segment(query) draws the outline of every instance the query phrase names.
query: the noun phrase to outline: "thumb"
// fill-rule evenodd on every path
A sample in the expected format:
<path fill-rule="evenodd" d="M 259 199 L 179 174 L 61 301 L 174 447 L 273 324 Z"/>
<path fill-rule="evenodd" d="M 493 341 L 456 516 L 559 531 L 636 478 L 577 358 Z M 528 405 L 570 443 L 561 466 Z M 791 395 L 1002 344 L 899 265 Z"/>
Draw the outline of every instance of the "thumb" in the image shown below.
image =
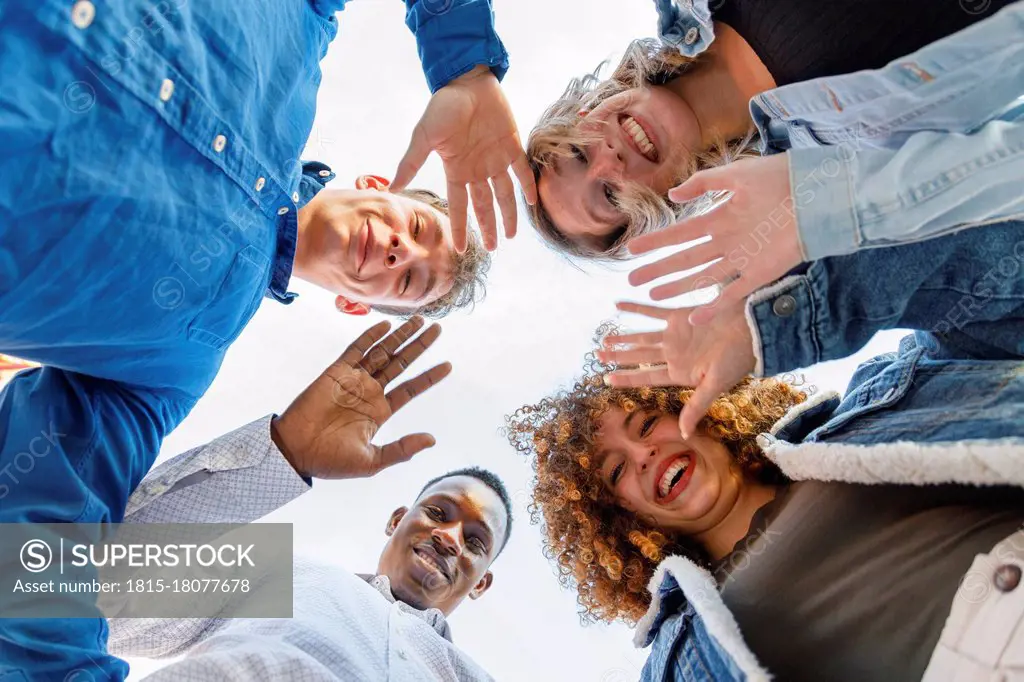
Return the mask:
<path fill-rule="evenodd" d="M 713 402 L 722 393 L 722 389 L 712 375 L 706 374 L 696 386 L 693 393 L 684 405 L 680 413 L 679 424 L 682 436 L 687 439 L 695 435 L 698 424 L 705 415 Z"/>
<path fill-rule="evenodd" d="M 431 146 L 419 123 L 414 129 L 408 149 L 400 162 L 390 188 L 392 192 L 398 192 L 404 190 L 413 179 L 422 167 L 432 150 Z"/>
<path fill-rule="evenodd" d="M 437 441 L 430 434 L 418 433 L 405 436 L 397 441 L 384 445 L 379 451 L 377 472 L 389 467 L 409 460 L 418 453 L 435 445 Z"/>
<path fill-rule="evenodd" d="M 668 192 L 669 199 L 677 203 L 682 203 L 695 200 L 707 193 L 713 191 L 727 189 L 718 168 L 704 171 L 697 172 L 684 182 Z"/>

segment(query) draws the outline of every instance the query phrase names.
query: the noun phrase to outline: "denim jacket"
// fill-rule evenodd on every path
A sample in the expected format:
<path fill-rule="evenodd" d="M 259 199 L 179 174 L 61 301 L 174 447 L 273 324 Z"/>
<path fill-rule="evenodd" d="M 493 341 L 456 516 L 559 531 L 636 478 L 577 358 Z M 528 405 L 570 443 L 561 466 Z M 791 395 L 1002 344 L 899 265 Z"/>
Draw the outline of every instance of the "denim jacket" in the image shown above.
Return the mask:
<path fill-rule="evenodd" d="M 833 394 L 821 394 L 794 408 L 758 441 L 763 451 L 792 480 L 825 480 L 867 484 L 894 483 L 923 485 L 956 482 L 975 485 L 1024 484 L 1024 472 L 1018 463 L 1024 447 L 1024 363 L 1021 359 L 981 361 L 961 355 L 932 333 L 917 332 L 901 340 L 899 351 L 877 357 L 859 366 L 842 401 Z M 712 575 L 683 557 L 669 557 L 660 566 L 650 582 L 652 605 L 638 626 L 635 642 L 639 646 L 653 645 L 640 679 L 644 682 L 750 681 L 771 679 L 744 642 L 738 627 L 719 595 Z"/>
<path fill-rule="evenodd" d="M 1024 215 L 1024 85 L 1024 2 L 1019 2 L 990 17 L 882 68 L 787 85 L 753 97 L 749 105 L 765 154 L 788 152 L 796 215 L 806 260 L 811 261 L 863 249 L 924 240 L 978 223 Z M 656 0 L 661 39 L 689 57 L 704 52 L 715 38 L 709 0 Z"/>

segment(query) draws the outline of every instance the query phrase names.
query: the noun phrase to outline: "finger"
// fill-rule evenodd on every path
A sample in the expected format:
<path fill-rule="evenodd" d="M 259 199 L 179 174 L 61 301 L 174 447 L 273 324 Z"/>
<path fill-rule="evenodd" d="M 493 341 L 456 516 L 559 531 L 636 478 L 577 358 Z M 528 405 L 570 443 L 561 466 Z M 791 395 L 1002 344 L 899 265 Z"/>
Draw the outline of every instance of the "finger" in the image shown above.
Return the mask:
<path fill-rule="evenodd" d="M 496 228 L 496 221 L 494 207 L 494 198 L 489 184 L 485 181 L 470 183 L 470 196 L 472 200 L 473 209 L 479 224 L 485 247 L 489 251 L 496 248 L 498 239 Z"/>
<path fill-rule="evenodd" d="M 513 162 L 512 167 L 522 189 L 525 200 L 530 205 L 535 205 L 537 202 L 537 192 L 535 175 L 524 153 L 520 153 Z"/>
<path fill-rule="evenodd" d="M 621 301 L 616 304 L 617 309 L 623 312 L 638 314 L 657 319 L 668 321 L 673 311 L 674 310 L 632 302 Z"/>
<path fill-rule="evenodd" d="M 743 309 L 748 296 L 759 287 L 750 283 L 745 275 L 723 288 L 719 296 L 710 304 L 696 308 L 691 313 L 689 317 L 691 324 L 696 325 L 708 324 L 723 311 L 738 308 Z"/>
<path fill-rule="evenodd" d="M 710 241 L 700 245 L 691 247 L 662 259 L 641 267 L 630 273 L 629 278 L 629 283 L 634 286 L 638 286 L 673 273 L 686 271 L 712 262 L 724 257 L 715 241 Z"/>
<path fill-rule="evenodd" d="M 386 386 L 413 363 L 417 358 L 430 348 L 440 335 L 441 331 L 440 325 L 434 324 L 417 337 L 392 358 L 389 364 L 374 377 L 382 387 Z"/>
<path fill-rule="evenodd" d="M 651 290 L 650 295 L 652 300 L 658 301 L 716 286 L 725 287 L 739 276 L 735 270 L 729 273 L 719 272 L 710 272 L 713 268 L 709 268 L 705 270 L 657 287 Z"/>
<path fill-rule="evenodd" d="M 406 188 L 422 167 L 432 150 L 430 145 L 418 124 L 414 129 L 407 151 L 401 160 L 390 188 L 391 192 L 398 192 Z"/>
<path fill-rule="evenodd" d="M 732 189 L 731 176 L 728 166 L 720 166 L 720 167 L 698 172 L 693 175 L 680 185 L 668 191 L 669 199 L 679 204 L 697 199 L 709 192 Z"/>
<path fill-rule="evenodd" d="M 698 423 L 703 418 L 714 401 L 731 387 L 722 385 L 716 374 L 707 373 L 694 389 L 690 397 L 684 405 L 679 418 L 680 430 L 684 438 L 690 438 L 695 434 Z"/>
<path fill-rule="evenodd" d="M 393 414 L 403 407 L 410 401 L 441 381 L 451 373 L 451 363 L 446 362 L 434 367 L 420 375 L 401 384 L 385 395 L 386 399 Z"/>
<path fill-rule="evenodd" d="M 397 441 L 385 445 L 378 450 L 374 474 L 385 468 L 407 461 L 420 452 L 436 445 L 436 440 L 430 434 L 418 433 L 405 436 Z"/>
<path fill-rule="evenodd" d="M 383 337 L 391 327 L 391 323 L 385 320 L 376 324 L 366 331 L 351 344 L 346 349 L 340 357 L 338 362 L 344 364 L 354 367 L 360 363 L 367 351 Z"/>
<path fill-rule="evenodd" d="M 447 186 L 449 209 L 449 218 L 451 226 L 453 242 L 457 252 L 464 253 L 467 247 L 467 226 L 468 196 L 464 184 L 448 181 Z"/>
<path fill-rule="evenodd" d="M 623 370 L 617 370 L 605 375 L 605 384 L 617 388 L 628 388 L 648 386 L 654 387 L 677 386 L 678 382 L 673 381 L 669 375 L 667 367 L 662 366 L 652 368 Z"/>
<path fill-rule="evenodd" d="M 373 375 L 383 369 L 392 361 L 395 351 L 403 344 L 417 331 L 421 328 L 424 322 L 422 317 L 414 316 L 404 323 L 371 349 L 358 365 L 369 374 Z"/>
<path fill-rule="evenodd" d="M 660 347 L 641 347 L 618 350 L 597 350 L 597 358 L 606 364 L 627 365 L 638 365 L 645 364 L 654 365 L 666 363 L 664 349 Z"/>
<path fill-rule="evenodd" d="M 714 221 L 723 219 L 723 207 L 718 207 L 713 211 L 686 219 L 659 231 L 650 233 L 633 239 L 628 242 L 627 247 L 631 254 L 638 255 L 669 246 L 681 245 L 713 234 Z"/>
<path fill-rule="evenodd" d="M 507 171 L 491 178 L 494 195 L 497 200 L 502 215 L 505 237 L 511 239 L 517 234 L 517 208 L 514 185 Z"/>
<path fill-rule="evenodd" d="M 664 332 L 660 331 L 654 332 L 646 332 L 616 335 L 610 335 L 603 338 L 602 345 L 606 348 L 611 348 L 622 345 L 637 345 L 641 346 L 656 345 L 663 343 Z"/>

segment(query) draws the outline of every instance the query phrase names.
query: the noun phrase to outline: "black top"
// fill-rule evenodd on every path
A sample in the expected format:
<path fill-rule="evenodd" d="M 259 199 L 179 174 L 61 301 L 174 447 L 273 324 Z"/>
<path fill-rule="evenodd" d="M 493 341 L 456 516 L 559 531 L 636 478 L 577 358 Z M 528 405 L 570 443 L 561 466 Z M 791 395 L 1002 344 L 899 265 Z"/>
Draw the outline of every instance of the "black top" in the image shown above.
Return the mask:
<path fill-rule="evenodd" d="M 713 18 L 733 28 L 751 45 L 779 86 L 820 77 L 878 68 L 987 17 L 1010 4 L 1012 0 L 829 0 L 825 2 L 808 2 L 804 0 L 712 0 Z"/>
<path fill-rule="evenodd" d="M 793 483 L 755 516 L 749 533 L 714 569 L 724 602 L 735 617 L 745 642 L 776 679 L 788 682 L 845 682 L 921 680 L 963 580 L 977 554 L 989 553 L 996 544 L 1019 530 L 1024 519 L 1024 489 L 1001 486 L 982 487 L 953 485 L 861 485 L 803 480 Z"/>

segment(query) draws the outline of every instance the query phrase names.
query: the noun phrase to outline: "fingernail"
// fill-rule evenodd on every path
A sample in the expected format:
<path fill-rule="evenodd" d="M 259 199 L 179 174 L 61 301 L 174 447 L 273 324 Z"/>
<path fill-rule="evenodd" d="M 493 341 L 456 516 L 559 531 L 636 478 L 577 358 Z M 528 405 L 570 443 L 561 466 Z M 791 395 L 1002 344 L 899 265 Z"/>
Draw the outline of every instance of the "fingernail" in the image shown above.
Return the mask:
<path fill-rule="evenodd" d="M 606 386 L 611 386 L 611 378 L 609 374 L 605 374 L 602 378 L 603 382 Z"/>

